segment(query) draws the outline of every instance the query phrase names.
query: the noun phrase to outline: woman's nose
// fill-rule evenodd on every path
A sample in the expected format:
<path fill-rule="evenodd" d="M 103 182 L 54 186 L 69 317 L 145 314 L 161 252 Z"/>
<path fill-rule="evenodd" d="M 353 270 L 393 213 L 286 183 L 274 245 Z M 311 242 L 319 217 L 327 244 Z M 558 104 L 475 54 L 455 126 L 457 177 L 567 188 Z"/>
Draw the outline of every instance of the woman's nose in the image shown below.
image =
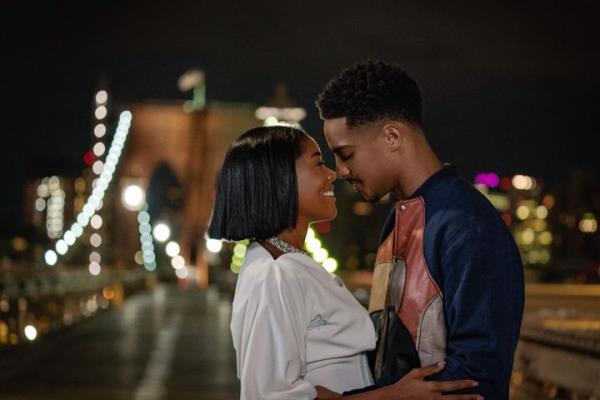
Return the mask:
<path fill-rule="evenodd" d="M 337 179 L 337 173 L 335 171 L 328 168 L 329 172 L 329 179 L 332 183 L 333 182 Z"/>

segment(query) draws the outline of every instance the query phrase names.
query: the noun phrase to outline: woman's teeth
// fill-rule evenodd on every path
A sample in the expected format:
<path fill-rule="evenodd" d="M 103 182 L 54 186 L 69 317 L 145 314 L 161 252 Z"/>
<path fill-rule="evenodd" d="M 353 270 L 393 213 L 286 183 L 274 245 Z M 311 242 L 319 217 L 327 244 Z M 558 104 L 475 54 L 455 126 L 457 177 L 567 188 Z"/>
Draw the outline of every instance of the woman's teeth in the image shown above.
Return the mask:
<path fill-rule="evenodd" d="M 334 191 L 333 190 L 329 190 L 327 191 L 326 191 L 322 194 L 326 197 L 335 197 Z"/>

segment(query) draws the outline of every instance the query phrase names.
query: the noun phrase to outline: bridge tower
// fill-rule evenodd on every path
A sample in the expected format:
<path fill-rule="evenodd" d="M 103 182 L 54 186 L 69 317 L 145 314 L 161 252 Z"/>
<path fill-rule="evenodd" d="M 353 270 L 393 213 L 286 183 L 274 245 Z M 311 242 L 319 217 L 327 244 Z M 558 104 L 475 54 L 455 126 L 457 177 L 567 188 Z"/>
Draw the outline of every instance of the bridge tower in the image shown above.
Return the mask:
<path fill-rule="evenodd" d="M 128 106 L 133 115 L 130 136 L 126 145 L 117 183 L 115 196 L 119 199 L 123 190 L 130 184 L 135 183 L 152 192 L 151 182 L 159 171 L 166 171 L 177 184 L 165 194 L 168 199 L 181 204 L 179 212 L 167 214 L 168 222 L 178 227 L 175 239 L 181 245 L 181 253 L 187 265 L 196 267 L 198 284 L 202 286 L 208 285 L 208 268 L 204 255 L 204 237 L 212 208 L 217 177 L 226 151 L 233 140 L 246 130 L 260 124 L 255 115 L 255 106 L 244 103 L 209 102 L 203 109 L 184 110 L 183 103 L 145 102 Z M 134 262 L 134 254 L 140 247 L 137 214 L 124 208 L 119 200 L 114 205 L 115 225 L 112 235 L 116 261 L 116 266 L 126 267 Z M 153 208 L 153 197 L 147 197 L 148 207 Z"/>

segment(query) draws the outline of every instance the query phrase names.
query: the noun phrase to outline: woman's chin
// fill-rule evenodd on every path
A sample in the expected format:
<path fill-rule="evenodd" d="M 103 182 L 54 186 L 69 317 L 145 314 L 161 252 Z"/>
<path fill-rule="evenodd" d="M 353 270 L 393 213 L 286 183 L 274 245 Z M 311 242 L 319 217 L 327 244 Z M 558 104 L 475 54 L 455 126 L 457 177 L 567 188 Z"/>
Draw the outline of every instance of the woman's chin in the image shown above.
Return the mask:
<path fill-rule="evenodd" d="M 337 209 L 334 205 L 333 209 L 329 210 L 328 211 L 323 213 L 313 220 L 312 219 L 311 223 L 315 223 L 333 220 L 337 217 L 337 213 L 338 213 Z"/>

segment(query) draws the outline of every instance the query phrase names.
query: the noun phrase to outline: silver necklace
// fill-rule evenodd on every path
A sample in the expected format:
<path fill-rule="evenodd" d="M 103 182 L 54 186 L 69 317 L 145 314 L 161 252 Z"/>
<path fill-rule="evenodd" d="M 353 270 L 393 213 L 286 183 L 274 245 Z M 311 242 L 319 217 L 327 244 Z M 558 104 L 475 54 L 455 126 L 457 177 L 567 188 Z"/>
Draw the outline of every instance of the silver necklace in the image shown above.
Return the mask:
<path fill-rule="evenodd" d="M 297 248 L 297 247 L 293 246 L 286 242 L 276 237 L 272 237 L 267 239 L 266 240 L 266 241 L 278 249 L 284 252 L 285 253 L 299 253 L 307 255 L 307 253 L 303 250 Z"/>

